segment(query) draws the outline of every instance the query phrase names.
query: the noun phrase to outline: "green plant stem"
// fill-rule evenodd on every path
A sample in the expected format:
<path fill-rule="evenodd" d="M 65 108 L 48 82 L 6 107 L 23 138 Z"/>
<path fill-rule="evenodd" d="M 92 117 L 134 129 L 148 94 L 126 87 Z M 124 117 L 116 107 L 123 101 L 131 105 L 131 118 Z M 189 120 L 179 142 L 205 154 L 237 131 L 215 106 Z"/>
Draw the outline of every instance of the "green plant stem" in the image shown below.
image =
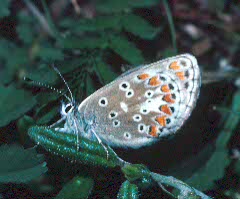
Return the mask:
<path fill-rule="evenodd" d="M 31 1 L 27 0 L 23 0 L 25 3 L 28 9 L 29 9 L 33 16 L 35 16 L 38 20 L 42 27 L 45 32 L 52 36 L 54 35 L 52 30 L 49 25 L 48 22 L 44 16 L 39 10 Z"/>
<path fill-rule="evenodd" d="M 167 0 L 163 0 L 163 4 L 166 12 L 168 21 L 169 23 L 171 36 L 174 50 L 175 52 L 176 55 L 178 51 L 177 48 L 176 33 L 174 24 L 170 8 L 168 4 Z"/>
<path fill-rule="evenodd" d="M 50 12 L 48 8 L 45 0 L 42 0 L 42 3 L 43 7 L 46 17 L 48 23 L 50 28 L 51 28 L 51 30 L 55 39 L 60 40 L 61 40 L 61 37 L 55 25 L 54 24 L 54 23 L 51 17 Z"/>
<path fill-rule="evenodd" d="M 94 142 L 82 137 L 78 140 L 77 136 L 73 134 L 60 133 L 48 128 L 40 127 L 35 127 L 31 127 L 28 132 L 29 136 L 36 142 L 41 145 L 47 150 L 54 154 L 56 154 L 69 159 L 79 161 L 84 164 L 95 166 L 101 166 L 107 168 L 112 168 L 121 167 L 122 172 L 130 183 L 135 183 L 139 186 L 149 187 L 154 184 L 154 181 L 167 193 L 175 197 L 176 194 L 173 194 L 166 190 L 163 186 L 164 185 L 172 187 L 180 191 L 177 195 L 178 198 L 197 199 L 201 196 L 203 199 L 207 199 L 211 198 L 206 195 L 183 182 L 170 176 L 165 176 L 155 173 L 151 172 L 145 165 L 139 164 L 132 164 L 123 160 L 109 147 L 108 147 L 109 156 L 106 156 L 106 151 L 99 142 Z"/>
<path fill-rule="evenodd" d="M 193 188 L 181 181 L 177 179 L 170 176 L 165 176 L 152 172 L 151 171 L 151 175 L 154 180 L 158 183 L 161 188 L 162 186 L 162 184 L 173 187 L 179 190 L 180 190 L 181 197 L 188 198 L 198 198 L 194 196 L 196 195 L 201 197 L 201 199 L 209 199 L 211 198 L 201 192 Z M 179 199 L 179 196 L 178 197 Z"/>

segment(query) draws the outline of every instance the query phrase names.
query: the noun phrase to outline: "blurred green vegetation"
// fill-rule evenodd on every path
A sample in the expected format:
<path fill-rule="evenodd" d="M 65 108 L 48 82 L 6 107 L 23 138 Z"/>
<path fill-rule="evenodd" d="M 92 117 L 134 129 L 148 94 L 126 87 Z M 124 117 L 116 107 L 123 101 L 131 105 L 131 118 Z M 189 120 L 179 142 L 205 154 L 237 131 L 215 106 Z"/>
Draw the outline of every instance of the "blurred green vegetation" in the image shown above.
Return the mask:
<path fill-rule="evenodd" d="M 55 65 L 67 81 L 78 103 L 97 89 L 112 81 L 127 69 L 180 53 L 188 52 L 197 56 L 203 75 L 207 75 L 209 70 L 214 74 L 224 75 L 226 71 L 233 70 L 236 78 L 238 74 L 240 46 L 240 5 L 238 1 L 224 0 L 217 1 L 143 0 L 93 0 L 89 1 L 47 0 L 36 1 L 26 0 L 1 0 L 0 5 L 0 139 L 1 144 L 0 149 L 1 164 L 0 168 L 1 198 L 41 198 L 87 198 L 118 198 L 169 198 L 168 191 L 163 191 L 148 178 L 141 176 L 141 181 L 126 179 L 118 168 L 113 168 L 117 161 L 113 155 L 111 161 L 106 161 L 105 151 L 97 144 L 82 140 L 82 153 L 78 154 L 73 144 L 75 138 L 50 131 L 31 128 L 29 133 L 33 140 L 44 147 L 38 147 L 38 154 L 27 132 L 32 125 L 48 125 L 59 119 L 60 106 L 64 96 L 47 88 L 51 86 L 67 94 L 67 89 L 62 81 L 50 65 Z M 231 78 L 221 78 L 221 81 L 206 85 L 201 88 L 200 98 L 193 115 L 174 140 L 160 142 L 157 146 L 137 150 L 115 150 L 120 157 L 132 163 L 145 164 L 151 170 L 176 177 L 213 198 L 239 198 L 240 155 L 239 116 L 239 84 Z M 132 177 L 139 174 L 137 169 Z M 29 81 L 24 81 L 25 76 Z M 186 198 L 196 197 L 193 195 Z"/>

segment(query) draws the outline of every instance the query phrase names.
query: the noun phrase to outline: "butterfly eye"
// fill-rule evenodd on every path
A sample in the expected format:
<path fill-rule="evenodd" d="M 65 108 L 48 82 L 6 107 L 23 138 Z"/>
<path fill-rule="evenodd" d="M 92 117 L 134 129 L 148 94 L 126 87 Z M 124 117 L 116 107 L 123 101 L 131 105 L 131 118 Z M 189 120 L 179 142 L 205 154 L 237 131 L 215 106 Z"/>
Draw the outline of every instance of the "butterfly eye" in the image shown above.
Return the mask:
<path fill-rule="evenodd" d="M 123 82 L 119 85 L 119 89 L 123 91 L 126 91 L 130 88 L 130 84 L 127 82 Z"/>
<path fill-rule="evenodd" d="M 73 105 L 69 103 L 70 104 L 65 105 L 67 106 L 63 105 L 62 108 L 62 114 L 65 115 L 66 115 L 72 111 L 74 107 L 73 106 Z"/>

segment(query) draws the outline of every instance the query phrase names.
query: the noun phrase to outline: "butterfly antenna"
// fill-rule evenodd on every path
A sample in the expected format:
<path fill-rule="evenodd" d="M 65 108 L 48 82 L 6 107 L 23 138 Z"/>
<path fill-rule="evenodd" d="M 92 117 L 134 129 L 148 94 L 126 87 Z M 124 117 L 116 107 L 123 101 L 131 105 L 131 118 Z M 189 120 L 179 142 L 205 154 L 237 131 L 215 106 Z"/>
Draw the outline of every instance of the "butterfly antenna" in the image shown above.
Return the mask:
<path fill-rule="evenodd" d="M 26 77 L 24 77 L 23 80 L 29 82 L 31 82 L 31 84 L 37 85 L 41 87 L 44 87 L 53 91 L 64 96 L 67 100 L 71 102 L 71 100 L 66 94 L 62 94 L 64 93 L 60 90 L 47 84 L 37 81 L 31 79 Z"/>
<path fill-rule="evenodd" d="M 53 65 L 52 66 L 52 67 L 58 74 L 61 78 L 65 84 L 70 94 L 71 102 L 74 102 L 73 95 L 68 84 L 58 69 Z"/>

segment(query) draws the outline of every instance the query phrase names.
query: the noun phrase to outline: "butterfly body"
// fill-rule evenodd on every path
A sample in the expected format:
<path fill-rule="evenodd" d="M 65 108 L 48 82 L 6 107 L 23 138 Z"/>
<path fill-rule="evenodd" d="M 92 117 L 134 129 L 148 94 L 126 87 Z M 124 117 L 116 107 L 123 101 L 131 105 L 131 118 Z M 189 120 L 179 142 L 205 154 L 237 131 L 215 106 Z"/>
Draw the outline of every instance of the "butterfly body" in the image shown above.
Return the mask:
<path fill-rule="evenodd" d="M 196 59 L 192 55 L 186 54 L 166 59 L 147 65 L 141 66 L 122 75 L 114 81 L 98 90 L 87 98 L 78 106 L 74 108 L 66 114 L 66 119 L 64 131 L 71 133 L 76 132 L 82 136 L 92 140 L 100 139 L 103 143 L 112 146 L 138 148 L 152 143 L 162 138 L 175 133 L 183 124 L 190 114 L 195 105 L 199 94 L 200 81 L 200 73 Z"/>

